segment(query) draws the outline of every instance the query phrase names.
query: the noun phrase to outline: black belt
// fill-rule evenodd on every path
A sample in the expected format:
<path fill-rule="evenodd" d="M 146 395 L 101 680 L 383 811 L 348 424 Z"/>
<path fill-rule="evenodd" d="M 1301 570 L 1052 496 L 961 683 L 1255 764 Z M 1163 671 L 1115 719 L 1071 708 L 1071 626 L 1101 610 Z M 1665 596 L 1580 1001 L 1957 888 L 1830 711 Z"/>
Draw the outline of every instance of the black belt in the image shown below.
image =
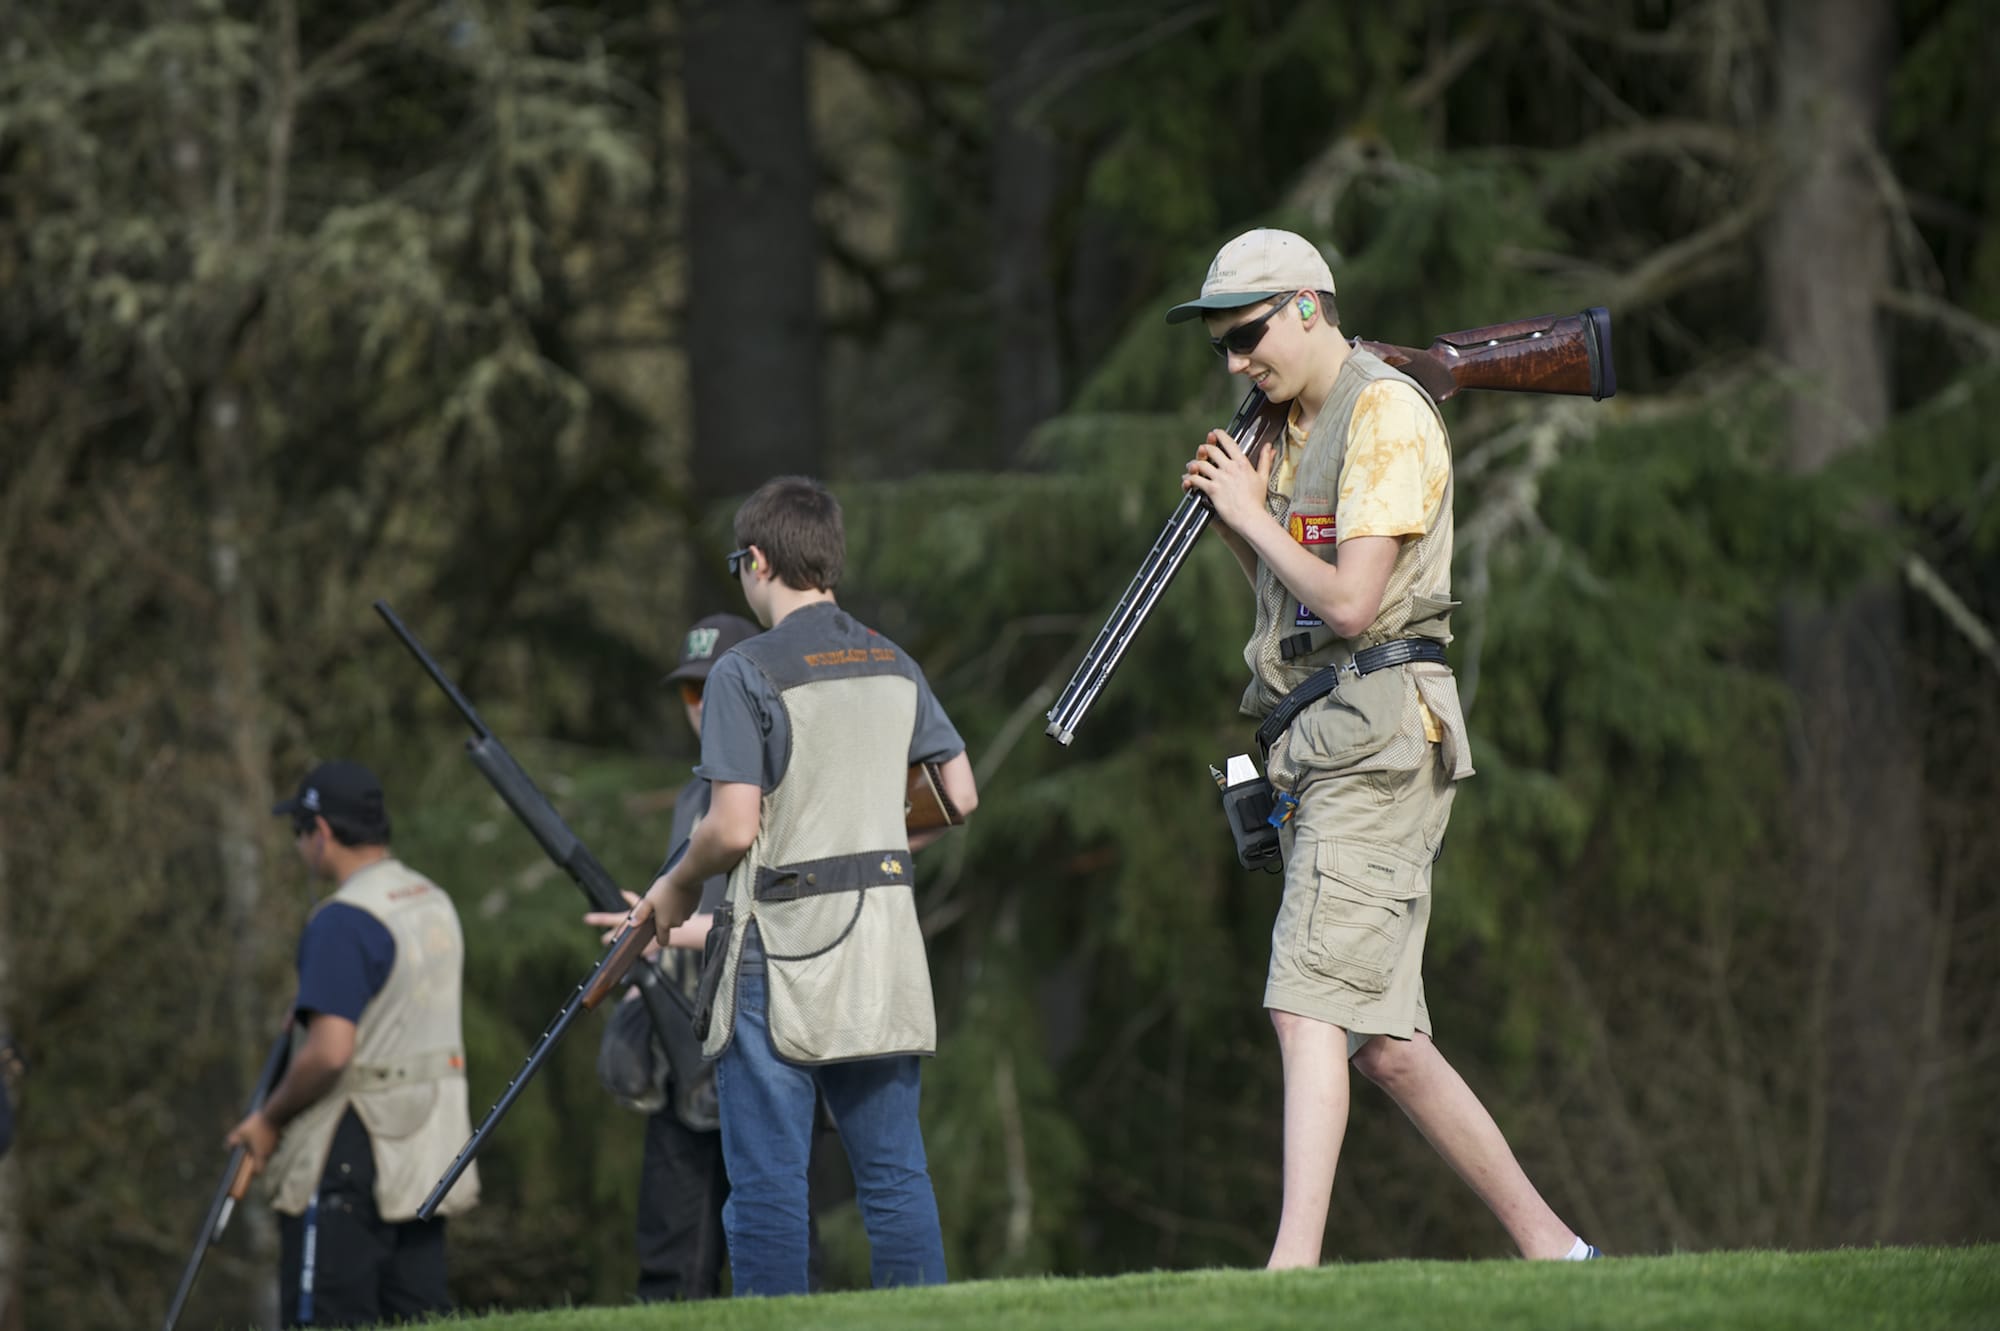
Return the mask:
<path fill-rule="evenodd" d="M 1429 637 L 1394 640 L 1357 652 L 1350 663 L 1327 667 L 1313 674 L 1284 697 L 1259 727 L 1256 737 L 1261 752 L 1266 755 L 1301 711 L 1336 689 L 1344 672 L 1359 677 L 1379 670 L 1416 662 L 1445 663 L 1446 653 L 1444 645 Z"/>

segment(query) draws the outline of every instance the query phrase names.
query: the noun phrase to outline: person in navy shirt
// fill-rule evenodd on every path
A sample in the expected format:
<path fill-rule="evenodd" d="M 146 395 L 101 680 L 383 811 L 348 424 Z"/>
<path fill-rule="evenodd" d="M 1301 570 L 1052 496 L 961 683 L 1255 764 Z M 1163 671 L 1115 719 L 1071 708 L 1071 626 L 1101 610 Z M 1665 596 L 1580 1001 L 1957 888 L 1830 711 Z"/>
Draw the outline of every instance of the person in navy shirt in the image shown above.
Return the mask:
<path fill-rule="evenodd" d="M 420 1023 L 450 1049 L 422 1051 L 394 1048 L 398 1091 L 421 1090 L 424 1081 L 450 1087 L 427 1116 L 452 1115 L 442 1126 L 463 1140 L 463 1064 L 457 1000 L 462 951 L 455 914 L 443 892 L 396 860 L 389 847 L 390 824 L 380 784 L 366 766 L 336 760 L 313 768 L 294 797 L 277 803 L 272 812 L 292 818 L 297 854 L 315 878 L 337 884 L 336 894 L 313 911 L 298 942 L 293 1045 L 287 1069 L 262 1106 L 242 1120 L 227 1140 L 246 1147 L 258 1172 L 271 1163 L 280 1225 L 280 1297 L 285 1326 L 355 1326 L 449 1312 L 443 1217 L 415 1220 L 410 1189 L 436 1180 L 442 1165 L 402 1142 L 378 1143 L 371 1136 L 366 1098 L 387 1072 L 369 1064 L 369 1049 L 383 1054 L 382 1039 Z M 397 911 L 426 911 L 418 931 L 398 923 L 412 954 L 404 962 L 429 980 L 390 982 L 398 966 Z"/>

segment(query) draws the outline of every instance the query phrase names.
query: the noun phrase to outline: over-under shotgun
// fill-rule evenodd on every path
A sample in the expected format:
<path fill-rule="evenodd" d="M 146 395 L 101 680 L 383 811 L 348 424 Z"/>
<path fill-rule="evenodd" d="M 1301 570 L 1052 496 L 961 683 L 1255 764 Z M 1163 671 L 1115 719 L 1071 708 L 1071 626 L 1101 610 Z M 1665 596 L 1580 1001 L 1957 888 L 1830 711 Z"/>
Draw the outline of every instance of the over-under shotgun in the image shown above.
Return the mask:
<path fill-rule="evenodd" d="M 1616 391 L 1609 312 L 1601 306 L 1567 317 L 1543 316 L 1441 335 L 1423 350 L 1357 339 L 1353 342 L 1408 375 L 1440 402 L 1465 389 L 1587 395 L 1600 401 Z M 1177 573 L 1214 512 L 1205 496 L 1192 490 L 1187 493 L 1049 713 L 1046 733 L 1067 745 L 1161 595 Z M 1271 403 L 1254 387 L 1244 398 L 1227 429 L 1251 461 L 1281 427 L 1288 405 Z"/>

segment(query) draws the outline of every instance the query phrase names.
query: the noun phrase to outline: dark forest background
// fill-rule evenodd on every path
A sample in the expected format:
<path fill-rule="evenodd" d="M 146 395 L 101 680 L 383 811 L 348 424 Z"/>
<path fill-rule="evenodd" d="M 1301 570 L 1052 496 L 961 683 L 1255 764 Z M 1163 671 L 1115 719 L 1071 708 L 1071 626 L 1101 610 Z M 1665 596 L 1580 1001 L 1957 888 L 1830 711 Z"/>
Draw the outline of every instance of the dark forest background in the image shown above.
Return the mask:
<path fill-rule="evenodd" d="M 1458 463 L 1458 668 L 1481 772 L 1459 799 L 1426 969 L 1440 1043 L 1489 1104 L 1556 1208 L 1612 1253 L 2000 1238 L 2000 645 L 2000 97 L 2000 27 L 1979 0 L 1707 0 L 1113 3 L 1108 0 L 0 0 L 0 1023 L 28 1052 L 20 1141 L 0 1169 L 0 1327 L 132 1328 L 158 1319 L 288 984 L 310 891 L 268 806 L 319 756 L 357 756 L 384 775 L 404 857 L 453 891 L 469 932 L 467 1030 L 476 1110 L 487 1106 L 597 950 L 578 896 L 464 762 L 462 726 L 368 609 L 393 601 L 620 879 L 643 887 L 695 748 L 661 675 L 692 618 L 737 605 L 720 563 L 736 498 L 779 471 L 823 475 L 846 504 L 852 557 L 841 600 L 916 654 L 970 742 L 984 797 L 977 820 L 918 861 L 945 1043 L 927 1074 L 926 1129 L 957 1276 L 1260 1263 L 1278 1203 L 1280 1064 L 1259 998 L 1277 881 L 1236 869 L 1205 767 L 1249 746 L 1237 699 L 1250 599 L 1220 546 L 1199 550 L 1071 750 L 1041 737 L 1042 714 L 1177 500 L 1178 466 L 1240 395 L 1197 334 L 1161 323 L 1233 233 L 1289 225 L 1328 247 L 1346 331 L 1389 342 L 1600 303 L 1613 311 L 1620 390 L 1611 402 L 1470 394 L 1447 405 Z M 596 1087 L 594 1027 L 573 1037 L 482 1158 L 487 1203 L 453 1227 L 455 1285 L 470 1307 L 625 1300 L 640 1124 Z M 1342 1258 L 1500 1256 L 1505 1236 L 1381 1095 L 1358 1092 L 1328 1244 Z M 211 1258 L 187 1325 L 268 1316 L 275 1230 L 253 1209 Z M 827 1219 L 837 1285 L 866 1282 L 852 1205 Z"/>

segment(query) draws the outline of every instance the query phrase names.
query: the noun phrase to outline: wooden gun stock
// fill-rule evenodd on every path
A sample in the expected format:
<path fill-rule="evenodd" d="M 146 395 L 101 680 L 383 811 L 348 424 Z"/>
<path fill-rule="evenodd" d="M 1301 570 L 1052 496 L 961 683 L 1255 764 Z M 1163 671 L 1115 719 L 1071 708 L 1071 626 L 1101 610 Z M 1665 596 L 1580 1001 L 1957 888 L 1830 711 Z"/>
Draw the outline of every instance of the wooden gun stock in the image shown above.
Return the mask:
<path fill-rule="evenodd" d="M 227 1190 L 227 1194 L 232 1201 L 241 1202 L 247 1194 L 255 1173 L 255 1163 L 243 1148 L 237 1148 L 236 1154 L 242 1157 L 236 1166 L 235 1175 Z"/>
<path fill-rule="evenodd" d="M 613 939 L 607 954 L 586 982 L 581 1001 L 584 1009 L 593 1010 L 614 990 L 622 986 L 632 968 L 639 960 L 655 934 L 653 923 L 649 920 L 637 925 L 629 923 L 620 926 L 620 931 Z"/>
<path fill-rule="evenodd" d="M 1440 335 L 1424 350 L 1357 339 L 1355 343 L 1418 381 L 1434 399 L 1441 401 L 1465 389 L 1589 396 L 1598 401 L 1616 394 L 1616 378 L 1611 351 L 1610 316 L 1604 307 L 1593 307 L 1571 317 L 1542 316 Z"/>
<path fill-rule="evenodd" d="M 945 792 L 938 762 L 910 764 L 907 780 L 905 814 L 906 830 L 913 833 L 963 824 L 964 818 Z"/>

